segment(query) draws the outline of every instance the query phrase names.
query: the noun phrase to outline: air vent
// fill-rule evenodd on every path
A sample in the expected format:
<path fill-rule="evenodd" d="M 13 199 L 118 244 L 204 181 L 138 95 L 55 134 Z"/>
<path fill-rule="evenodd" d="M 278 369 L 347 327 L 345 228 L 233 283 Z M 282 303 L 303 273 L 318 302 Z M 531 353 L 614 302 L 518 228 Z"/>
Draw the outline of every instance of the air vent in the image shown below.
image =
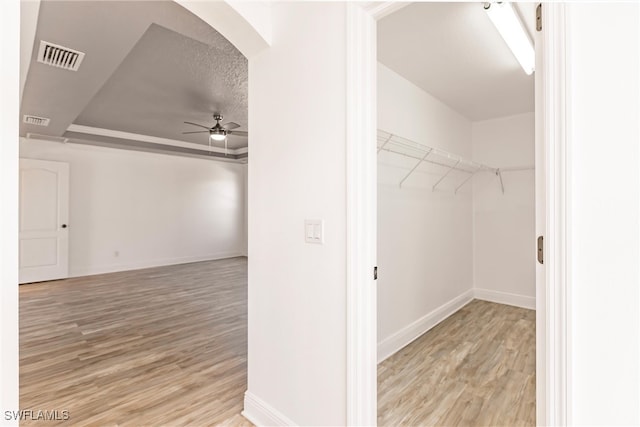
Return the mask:
<path fill-rule="evenodd" d="M 59 68 L 75 71 L 77 71 L 85 55 L 84 53 L 41 40 L 38 55 L 38 62 Z"/>
<path fill-rule="evenodd" d="M 50 119 L 48 118 L 41 117 L 29 115 L 25 115 L 23 119 L 24 123 L 40 126 L 48 126 L 50 122 Z"/>

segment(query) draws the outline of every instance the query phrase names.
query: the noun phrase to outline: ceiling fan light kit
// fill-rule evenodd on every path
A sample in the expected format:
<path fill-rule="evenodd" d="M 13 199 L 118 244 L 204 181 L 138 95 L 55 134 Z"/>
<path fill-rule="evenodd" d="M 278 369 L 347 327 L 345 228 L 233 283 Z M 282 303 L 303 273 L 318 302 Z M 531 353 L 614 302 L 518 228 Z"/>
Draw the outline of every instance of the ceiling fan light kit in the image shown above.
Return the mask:
<path fill-rule="evenodd" d="M 203 125 L 191 122 L 183 122 L 186 124 L 197 126 L 207 130 L 201 131 L 195 131 L 183 132 L 183 134 L 202 133 L 209 132 L 209 145 L 211 145 L 211 141 L 216 141 L 218 142 L 225 141 L 225 155 L 227 152 L 227 135 L 234 134 L 238 136 L 243 136 L 247 137 L 248 133 L 245 131 L 234 131 L 232 130 L 240 127 L 238 123 L 231 122 L 220 124 L 220 122 L 224 117 L 220 114 L 217 113 L 213 115 L 214 120 L 216 120 L 216 124 L 210 128 Z"/>
<path fill-rule="evenodd" d="M 216 131 L 210 131 L 210 139 L 216 141 L 222 141 L 226 139 L 226 133 L 223 132 L 225 131 L 220 132 Z"/>
<path fill-rule="evenodd" d="M 535 67 L 535 51 L 532 43 L 523 25 L 512 6 L 510 2 L 485 2 L 484 8 L 492 22 L 516 58 L 527 75 L 531 75 Z"/>

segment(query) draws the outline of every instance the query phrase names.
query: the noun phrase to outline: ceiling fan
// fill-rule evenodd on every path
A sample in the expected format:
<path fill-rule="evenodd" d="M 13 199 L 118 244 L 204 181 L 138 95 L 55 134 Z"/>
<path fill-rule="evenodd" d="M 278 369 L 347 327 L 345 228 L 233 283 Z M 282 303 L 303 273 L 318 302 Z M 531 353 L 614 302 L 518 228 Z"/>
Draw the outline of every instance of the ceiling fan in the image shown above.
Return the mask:
<path fill-rule="evenodd" d="M 193 131 L 183 132 L 183 134 L 205 133 L 209 132 L 209 145 L 211 145 L 211 141 L 225 141 L 225 155 L 227 150 L 227 135 L 248 136 L 248 132 L 244 131 L 235 131 L 235 129 L 241 126 L 237 123 L 231 122 L 220 124 L 220 122 L 224 117 L 220 114 L 217 113 L 212 116 L 217 121 L 215 125 L 211 127 L 191 122 L 186 121 L 183 123 L 196 126 L 206 129 L 201 131 Z"/>

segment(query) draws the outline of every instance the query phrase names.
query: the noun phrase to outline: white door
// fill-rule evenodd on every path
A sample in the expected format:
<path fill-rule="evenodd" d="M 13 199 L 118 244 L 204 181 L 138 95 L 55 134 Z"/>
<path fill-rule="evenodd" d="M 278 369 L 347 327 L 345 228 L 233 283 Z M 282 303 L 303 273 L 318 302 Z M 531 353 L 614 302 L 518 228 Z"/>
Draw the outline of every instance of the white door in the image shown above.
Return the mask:
<path fill-rule="evenodd" d="M 20 159 L 19 190 L 19 284 L 64 278 L 68 277 L 68 239 L 69 167 L 68 163 L 28 159 Z"/>

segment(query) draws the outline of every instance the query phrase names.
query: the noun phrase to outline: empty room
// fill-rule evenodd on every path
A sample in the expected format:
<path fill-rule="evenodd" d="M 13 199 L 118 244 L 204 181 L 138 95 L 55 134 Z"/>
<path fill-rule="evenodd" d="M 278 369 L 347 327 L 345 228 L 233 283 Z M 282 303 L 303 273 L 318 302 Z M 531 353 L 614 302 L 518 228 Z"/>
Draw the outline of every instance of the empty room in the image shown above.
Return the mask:
<path fill-rule="evenodd" d="M 536 425 L 535 297 L 536 293 L 534 59 L 535 6 L 499 4 L 465 3 L 414 3 L 378 21 L 378 358 L 378 425 Z M 528 63 L 521 65 L 493 21 L 507 12 L 525 24 L 521 27 L 529 44 Z"/>
<path fill-rule="evenodd" d="M 58 409 L 57 418 L 87 425 L 242 423 L 241 411 L 247 376 L 247 259 L 246 211 L 248 140 L 248 68 L 246 58 L 216 30 L 175 2 L 81 2 L 41 1 L 34 38 L 22 43 L 33 43 L 20 114 L 20 404 L 25 410 Z"/>
<path fill-rule="evenodd" d="M 640 425 L 640 221 L 640 5 L 636 3 L 576 3 L 508 4 L 298 1 L 270 2 L 171 0 L 166 2 L 9 0 L 1 1 L 0 136 L 0 425 L 280 425 L 284 426 L 463 425 Z M 518 46 L 535 40 L 535 67 L 503 31 L 521 26 Z"/>

